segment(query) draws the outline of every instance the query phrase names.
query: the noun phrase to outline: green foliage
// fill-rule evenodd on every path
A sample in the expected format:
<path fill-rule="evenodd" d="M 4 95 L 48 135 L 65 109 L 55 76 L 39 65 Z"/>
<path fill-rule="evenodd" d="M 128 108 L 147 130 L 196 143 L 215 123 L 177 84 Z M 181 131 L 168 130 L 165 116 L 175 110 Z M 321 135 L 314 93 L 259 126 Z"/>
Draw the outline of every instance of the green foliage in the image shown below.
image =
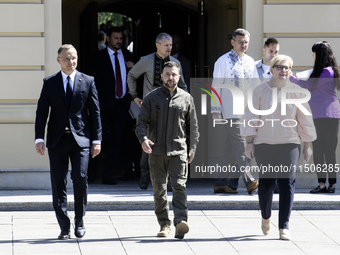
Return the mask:
<path fill-rule="evenodd" d="M 106 24 L 110 21 L 112 22 L 113 26 L 123 26 L 124 24 L 124 20 L 127 21 L 131 21 L 131 18 L 129 18 L 126 16 L 118 13 L 106 12 L 99 12 L 98 15 L 98 29 L 101 24 Z"/>

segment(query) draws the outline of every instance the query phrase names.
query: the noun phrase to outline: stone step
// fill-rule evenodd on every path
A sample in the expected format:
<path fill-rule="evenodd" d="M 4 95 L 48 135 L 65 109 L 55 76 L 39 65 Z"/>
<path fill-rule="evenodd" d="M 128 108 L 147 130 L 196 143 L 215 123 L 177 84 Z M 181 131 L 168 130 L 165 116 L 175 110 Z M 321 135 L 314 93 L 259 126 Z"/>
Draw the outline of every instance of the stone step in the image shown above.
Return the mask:
<path fill-rule="evenodd" d="M 0 168 L 0 190 L 17 189 L 51 189 L 49 168 L 29 169 Z M 296 171 L 296 189 L 314 189 L 317 185 L 317 180 L 316 173 L 311 171 L 307 172 Z M 67 188 L 72 188 L 72 182 L 70 178 L 70 174 L 68 174 Z M 242 188 L 246 188 L 243 182 L 240 178 L 239 187 Z M 258 175 L 255 172 L 254 176 L 257 180 Z M 208 179 L 213 183 L 214 179 Z M 340 184 L 337 184 L 337 188 L 340 188 Z"/>
<path fill-rule="evenodd" d="M 92 211 L 103 210 L 154 210 L 153 197 L 153 192 L 151 186 L 146 190 L 141 190 L 138 185 L 138 181 L 121 181 L 116 185 L 89 184 L 88 206 L 88 210 Z M 213 188 L 214 180 L 206 180 L 190 179 L 187 186 L 189 210 L 258 210 L 258 195 L 248 195 L 246 188 L 238 188 L 239 194 L 213 194 Z M 51 189 L 33 190 L 0 190 L 0 211 L 20 211 L 24 210 L 33 211 L 48 211 L 53 210 L 51 201 L 52 201 Z M 293 210 L 340 210 L 340 188 L 333 194 L 310 194 L 308 189 L 296 189 Z M 68 191 L 69 210 L 73 210 L 73 192 L 71 187 Z M 279 195 L 274 193 L 273 202 L 273 209 L 277 209 L 278 205 Z M 172 193 L 168 191 L 168 200 L 171 201 L 172 197 Z"/>

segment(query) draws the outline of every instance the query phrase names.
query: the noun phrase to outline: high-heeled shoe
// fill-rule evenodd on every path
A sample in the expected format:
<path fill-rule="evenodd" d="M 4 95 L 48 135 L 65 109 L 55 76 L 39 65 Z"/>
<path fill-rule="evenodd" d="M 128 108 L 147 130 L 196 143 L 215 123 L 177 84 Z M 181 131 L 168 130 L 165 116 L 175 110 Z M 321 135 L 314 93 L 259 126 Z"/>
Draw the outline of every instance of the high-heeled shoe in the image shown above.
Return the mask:
<path fill-rule="evenodd" d="M 262 218 L 262 223 L 261 228 L 264 235 L 268 235 L 270 230 L 270 218 L 266 219 Z"/>
<path fill-rule="evenodd" d="M 280 229 L 279 232 L 280 230 L 279 235 L 281 240 L 291 240 L 291 236 L 288 229 Z"/>

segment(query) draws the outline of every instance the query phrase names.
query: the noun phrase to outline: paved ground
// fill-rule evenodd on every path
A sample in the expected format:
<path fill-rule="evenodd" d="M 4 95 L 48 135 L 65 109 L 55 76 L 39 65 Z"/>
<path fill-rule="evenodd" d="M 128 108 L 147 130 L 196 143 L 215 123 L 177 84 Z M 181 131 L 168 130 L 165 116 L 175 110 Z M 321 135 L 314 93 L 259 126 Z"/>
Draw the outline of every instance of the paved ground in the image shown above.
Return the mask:
<path fill-rule="evenodd" d="M 225 254 L 232 255 L 240 254 L 245 255 L 288 254 L 292 255 L 307 254 L 340 254 L 340 239 L 339 230 L 340 222 L 339 211 L 335 210 L 327 211 L 317 211 L 313 210 L 298 211 L 294 210 L 291 219 L 291 229 L 292 241 L 282 241 L 278 239 L 277 218 L 277 211 L 273 212 L 271 231 L 268 236 L 263 236 L 260 227 L 260 212 L 255 210 L 192 210 L 189 214 L 190 231 L 183 240 L 174 239 L 174 228 L 169 238 L 157 238 L 158 227 L 153 211 L 148 210 L 144 211 L 90 211 L 85 218 L 87 232 L 83 239 L 76 239 L 72 232 L 72 239 L 65 241 L 56 240 L 59 230 L 53 212 L 38 211 L 0 212 L 0 255 L 49 254 L 92 255 L 96 254 L 133 255 L 171 254 L 184 255 L 193 254 L 212 255 Z"/>
<path fill-rule="evenodd" d="M 292 241 L 282 241 L 278 239 L 277 218 L 277 210 L 273 210 L 271 233 L 267 236 L 263 236 L 260 226 L 261 218 L 258 208 L 258 195 L 249 196 L 244 188 L 239 189 L 239 195 L 212 194 L 212 181 L 201 180 L 188 182 L 189 221 L 190 231 L 183 240 L 174 239 L 174 228 L 169 238 L 159 238 L 155 237 L 159 229 L 155 216 L 152 210 L 153 200 L 151 190 L 143 191 L 139 189 L 136 181 L 126 181 L 114 186 L 91 184 L 89 188 L 89 210 L 84 220 L 87 232 L 83 239 L 76 239 L 72 231 L 72 239 L 65 241 L 57 240 L 59 230 L 51 204 L 51 197 L 50 190 L 0 190 L 0 255 L 43 254 L 101 255 L 108 254 L 120 255 L 159 254 L 165 255 L 170 254 L 202 254 L 206 255 L 221 254 L 243 254 L 247 255 L 286 254 L 294 255 L 299 254 L 340 254 L 340 193 L 338 189 L 335 194 L 324 194 L 312 195 L 306 190 L 297 190 L 290 225 Z M 274 195 L 274 207 L 277 207 L 278 195 Z M 71 206 L 73 200 L 72 191 L 70 191 L 69 199 Z M 73 219 L 73 210 L 69 214 Z"/>

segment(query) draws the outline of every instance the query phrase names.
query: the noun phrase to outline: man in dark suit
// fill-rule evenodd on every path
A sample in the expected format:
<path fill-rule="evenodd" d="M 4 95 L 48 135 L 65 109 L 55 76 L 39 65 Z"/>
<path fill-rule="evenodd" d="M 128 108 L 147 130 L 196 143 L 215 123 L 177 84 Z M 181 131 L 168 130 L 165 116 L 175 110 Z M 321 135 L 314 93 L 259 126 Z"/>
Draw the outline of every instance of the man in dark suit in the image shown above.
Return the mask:
<path fill-rule="evenodd" d="M 173 44 L 172 50 L 171 52 L 171 56 L 177 59 L 181 64 L 183 70 L 182 72 L 184 76 L 184 80 L 187 86 L 188 91 L 190 91 L 190 80 L 192 73 L 191 60 L 184 55 L 183 56 L 183 51 L 182 53 L 184 47 L 183 38 L 182 36 L 178 34 L 174 34 L 173 36 L 172 34 Z"/>
<path fill-rule="evenodd" d="M 69 159 L 72 167 L 71 176 L 73 183 L 75 215 L 75 233 L 76 237 L 81 238 L 85 233 L 83 218 L 85 214 L 87 201 L 87 174 L 90 152 L 93 158 L 100 153 L 101 147 L 102 131 L 98 98 L 96 89 L 93 78 L 77 71 L 77 51 L 72 45 L 66 44 L 59 47 L 57 60 L 61 67 L 61 71 L 51 76 L 44 79 L 43 86 L 37 107 L 35 126 L 36 150 L 38 154 L 44 155 L 45 151 L 45 145 L 44 140 L 46 123 L 48 118 L 47 138 L 46 147 L 48 147 L 53 200 L 53 205 L 61 231 L 58 239 L 64 240 L 70 238 L 70 220 L 67 211 L 67 201 L 66 180 Z"/>
<path fill-rule="evenodd" d="M 91 63 L 89 74 L 94 77 L 98 93 L 101 111 L 101 115 L 103 130 L 103 146 L 106 152 L 106 160 L 102 174 L 102 183 L 114 185 L 118 182 L 113 176 L 117 174 L 118 162 L 123 158 L 122 149 L 126 138 L 123 134 L 126 132 L 129 115 L 129 111 L 131 100 L 126 82 L 126 78 L 128 71 L 134 66 L 133 57 L 131 53 L 122 47 L 123 43 L 123 32 L 121 28 L 117 27 L 111 27 L 107 33 L 107 48 L 102 50 L 97 53 Z"/>

